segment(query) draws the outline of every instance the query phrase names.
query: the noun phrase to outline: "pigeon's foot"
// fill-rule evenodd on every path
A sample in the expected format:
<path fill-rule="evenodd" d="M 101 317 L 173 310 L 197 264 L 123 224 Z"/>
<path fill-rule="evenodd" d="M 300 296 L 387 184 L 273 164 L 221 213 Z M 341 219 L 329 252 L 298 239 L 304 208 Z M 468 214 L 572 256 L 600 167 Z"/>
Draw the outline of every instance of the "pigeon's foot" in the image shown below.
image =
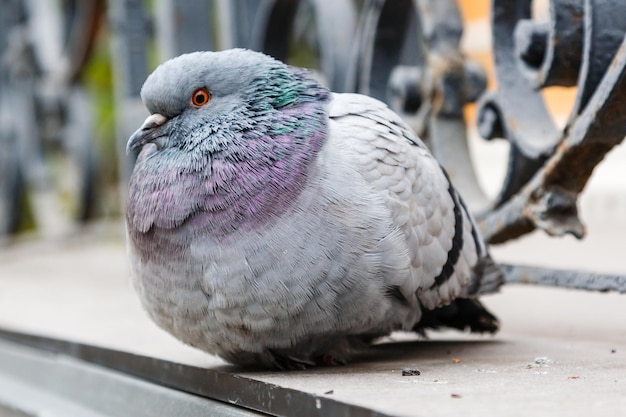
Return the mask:
<path fill-rule="evenodd" d="M 281 353 L 280 352 L 268 349 L 267 353 L 268 352 L 270 359 L 271 364 L 277 369 L 286 371 L 293 370 L 304 370 L 308 368 L 316 365 L 316 362 L 309 360 L 304 359 Z"/>
<path fill-rule="evenodd" d="M 315 360 L 316 365 L 323 366 L 342 366 L 347 364 L 347 361 L 344 359 L 331 353 L 325 353 L 325 354 L 318 356 Z"/>
<path fill-rule="evenodd" d="M 268 352 L 271 358 L 271 363 L 274 368 L 285 371 L 296 370 L 304 370 L 313 367 L 322 366 L 326 367 L 333 366 L 342 366 L 347 364 L 347 360 L 340 355 L 330 352 L 325 353 L 315 357 L 312 360 L 300 358 L 270 350 Z"/>

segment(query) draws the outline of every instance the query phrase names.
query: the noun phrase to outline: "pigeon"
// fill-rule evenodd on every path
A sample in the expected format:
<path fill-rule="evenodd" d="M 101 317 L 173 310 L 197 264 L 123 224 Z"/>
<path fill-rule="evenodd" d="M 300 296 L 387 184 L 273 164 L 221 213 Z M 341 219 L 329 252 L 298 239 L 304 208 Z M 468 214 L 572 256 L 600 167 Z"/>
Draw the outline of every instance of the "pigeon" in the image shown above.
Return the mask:
<path fill-rule="evenodd" d="M 133 285 L 149 317 L 160 327 L 184 343 L 241 366 L 286 369 L 346 363 L 359 349 L 394 331 L 413 331 L 424 334 L 426 329 L 448 327 L 476 332 L 496 332 L 499 321 L 477 300 L 480 294 L 496 291 L 503 281 L 501 272 L 488 253 L 471 214 L 439 163 L 403 120 L 380 101 L 361 94 L 334 94 L 314 80 L 310 71 L 285 64 L 262 53 L 242 49 L 213 52 L 195 52 L 179 56 L 160 65 L 146 80 L 140 94 L 150 115 L 128 141 L 127 152 L 140 151 L 130 180 L 126 214 L 128 249 Z"/>

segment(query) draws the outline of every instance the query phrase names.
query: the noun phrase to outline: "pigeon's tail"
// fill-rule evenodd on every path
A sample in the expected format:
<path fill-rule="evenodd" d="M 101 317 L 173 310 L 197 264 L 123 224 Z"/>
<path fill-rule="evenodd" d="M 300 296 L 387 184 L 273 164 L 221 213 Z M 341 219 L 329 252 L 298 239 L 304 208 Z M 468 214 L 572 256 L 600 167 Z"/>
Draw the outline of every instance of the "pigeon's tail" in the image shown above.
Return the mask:
<path fill-rule="evenodd" d="M 468 329 L 472 332 L 482 333 L 486 332 L 493 333 L 497 331 L 499 327 L 498 319 L 485 308 L 477 298 L 478 295 L 496 292 L 504 282 L 504 275 L 502 270 L 485 251 L 474 267 L 470 286 L 466 290 L 465 295 L 454 300 L 449 305 L 434 309 L 424 311 L 420 321 L 413 330 L 423 335 L 426 329 L 453 328 L 461 330 Z"/>
<path fill-rule="evenodd" d="M 460 330 L 464 330 L 468 329 L 472 332 L 479 333 L 495 333 L 499 328 L 499 323 L 496 317 L 492 314 L 475 298 L 457 298 L 449 305 L 431 310 L 424 311 L 421 320 L 413 329 L 413 330 L 425 336 L 425 330 L 429 329 L 452 328 Z"/>

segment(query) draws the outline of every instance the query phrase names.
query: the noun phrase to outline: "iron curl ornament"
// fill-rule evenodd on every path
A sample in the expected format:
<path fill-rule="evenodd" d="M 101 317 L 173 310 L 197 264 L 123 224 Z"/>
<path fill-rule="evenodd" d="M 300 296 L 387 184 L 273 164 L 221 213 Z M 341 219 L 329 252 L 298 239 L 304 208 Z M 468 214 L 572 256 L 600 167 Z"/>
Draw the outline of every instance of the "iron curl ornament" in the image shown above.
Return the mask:
<path fill-rule="evenodd" d="M 492 22 L 498 91 L 482 96 L 478 116 L 479 131 L 489 139 L 501 134 L 512 144 L 508 174 L 518 186 L 502 193 L 494 208 L 480 217 L 480 223 L 484 234 L 491 243 L 503 242 L 539 228 L 555 236 L 569 233 L 581 239 L 586 232 L 577 211 L 578 197 L 595 167 L 614 146 L 620 144 L 626 134 L 626 65 L 626 21 L 617 17 L 626 11 L 626 4 L 619 1 L 595 1 L 551 0 L 549 25 L 530 20 L 531 1 L 493 1 L 492 8 Z M 565 128 L 559 131 L 550 117 L 540 94 L 540 89 L 551 85 L 577 86 L 577 97 Z"/>

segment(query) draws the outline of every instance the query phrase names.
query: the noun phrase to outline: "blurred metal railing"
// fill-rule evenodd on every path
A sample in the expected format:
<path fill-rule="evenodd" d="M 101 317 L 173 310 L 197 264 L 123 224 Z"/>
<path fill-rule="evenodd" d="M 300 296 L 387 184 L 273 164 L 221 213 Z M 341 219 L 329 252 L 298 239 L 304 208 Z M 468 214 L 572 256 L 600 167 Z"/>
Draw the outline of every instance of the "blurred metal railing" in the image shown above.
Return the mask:
<path fill-rule="evenodd" d="M 92 118 L 89 99 L 78 81 L 92 45 L 103 3 L 99 1 L 49 1 L 45 2 L 10 0 L 0 0 L 0 237 L 16 232 L 26 215 L 26 197 L 30 202 L 31 215 L 39 228 L 46 232 L 52 232 L 65 224 L 55 215 L 66 213 L 66 220 L 85 221 L 93 217 L 96 188 L 96 161 L 91 139 Z"/>

